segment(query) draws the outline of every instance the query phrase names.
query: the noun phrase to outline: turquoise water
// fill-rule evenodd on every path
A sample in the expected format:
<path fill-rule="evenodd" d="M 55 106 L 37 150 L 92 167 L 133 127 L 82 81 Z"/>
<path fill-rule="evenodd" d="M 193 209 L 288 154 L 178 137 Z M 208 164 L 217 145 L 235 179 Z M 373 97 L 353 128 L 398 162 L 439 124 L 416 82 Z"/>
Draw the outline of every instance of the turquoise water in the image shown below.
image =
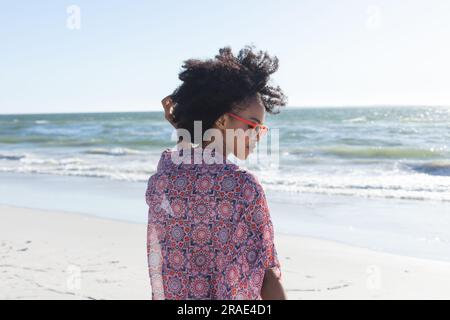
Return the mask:
<path fill-rule="evenodd" d="M 285 192 L 351 195 L 371 197 L 450 201 L 450 108 L 424 107 L 380 108 L 310 108 L 286 109 L 281 114 L 267 117 L 267 125 L 279 131 L 279 163 L 274 167 L 265 167 L 264 163 L 244 164 L 256 173 L 266 188 Z M 146 181 L 154 171 L 161 151 L 165 148 L 173 146 L 172 136 L 173 130 L 164 120 L 161 112 L 138 113 L 41 114 L 37 115 L 0 115 L 0 171 L 26 173 L 81 176 L 130 181 Z"/>

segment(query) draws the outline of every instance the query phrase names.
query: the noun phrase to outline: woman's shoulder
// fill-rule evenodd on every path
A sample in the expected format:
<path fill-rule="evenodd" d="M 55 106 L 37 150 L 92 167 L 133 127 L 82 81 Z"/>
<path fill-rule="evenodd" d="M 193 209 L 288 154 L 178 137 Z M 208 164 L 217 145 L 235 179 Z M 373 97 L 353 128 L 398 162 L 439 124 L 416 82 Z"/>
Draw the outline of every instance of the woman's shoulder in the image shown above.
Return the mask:
<path fill-rule="evenodd" d="M 171 150 L 169 149 L 165 149 L 161 154 L 156 166 L 156 171 L 150 176 L 148 180 L 148 184 L 150 184 L 156 179 L 157 179 L 165 173 L 169 168 L 171 164 Z"/>
<path fill-rule="evenodd" d="M 256 175 L 253 174 L 253 173 L 246 169 L 241 168 L 237 166 L 232 166 L 231 172 L 237 177 L 244 180 L 245 182 L 256 185 L 257 183 L 258 185 L 260 184 L 258 179 Z"/>
<path fill-rule="evenodd" d="M 157 165 L 157 169 L 155 173 L 152 177 L 157 177 L 170 172 L 172 173 L 182 171 L 185 169 L 190 172 L 195 172 L 199 171 L 208 172 L 217 176 L 223 179 L 227 177 L 232 177 L 236 179 L 241 186 L 250 185 L 258 189 L 262 189 L 257 176 L 248 170 L 231 161 L 225 161 L 224 163 L 208 164 L 203 163 L 199 165 L 191 164 L 177 164 L 177 159 L 173 159 L 174 154 L 178 151 L 168 148 L 163 151 Z"/>

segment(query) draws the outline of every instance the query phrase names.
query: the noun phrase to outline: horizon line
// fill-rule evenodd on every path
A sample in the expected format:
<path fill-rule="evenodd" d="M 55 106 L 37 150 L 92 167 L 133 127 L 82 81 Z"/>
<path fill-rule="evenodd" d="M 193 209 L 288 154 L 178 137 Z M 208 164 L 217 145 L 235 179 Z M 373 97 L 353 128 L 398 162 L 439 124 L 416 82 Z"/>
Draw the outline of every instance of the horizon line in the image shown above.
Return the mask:
<path fill-rule="evenodd" d="M 395 104 L 372 104 L 358 105 L 352 104 L 354 105 L 312 105 L 294 106 L 290 106 L 282 107 L 282 110 L 299 109 L 304 109 L 323 108 L 321 109 L 332 108 L 424 108 L 428 107 L 445 108 L 450 108 L 450 105 L 421 104 L 419 105 Z M 13 115 L 46 115 L 69 114 L 92 114 L 127 113 L 149 113 L 158 112 L 162 114 L 163 110 L 119 110 L 115 111 L 84 111 L 50 112 L 43 112 L 21 113 L 0 113 L 0 116 Z"/>

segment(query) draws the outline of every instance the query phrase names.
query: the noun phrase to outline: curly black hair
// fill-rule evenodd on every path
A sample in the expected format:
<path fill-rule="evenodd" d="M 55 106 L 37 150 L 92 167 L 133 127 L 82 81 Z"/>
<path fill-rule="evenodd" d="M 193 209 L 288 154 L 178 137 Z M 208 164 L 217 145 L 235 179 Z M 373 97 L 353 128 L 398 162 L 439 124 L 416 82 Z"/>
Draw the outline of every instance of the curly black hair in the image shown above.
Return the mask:
<path fill-rule="evenodd" d="M 279 86 L 274 87 L 268 84 L 272 74 L 278 70 L 279 62 L 277 57 L 272 57 L 266 52 L 255 50 L 253 46 L 246 46 L 238 52 L 238 56 L 234 56 L 230 47 L 221 48 L 215 58 L 206 60 L 191 59 L 184 61 L 183 69 L 179 74 L 179 79 L 183 82 L 170 96 L 174 104 L 173 118 L 177 128 L 183 128 L 188 130 L 193 138 L 194 121 L 202 121 L 202 134 L 208 129 L 212 127 L 218 118 L 224 114 L 245 107 L 245 102 L 259 95 L 267 112 L 273 114 L 279 113 L 279 108 L 286 105 L 287 99 Z"/>

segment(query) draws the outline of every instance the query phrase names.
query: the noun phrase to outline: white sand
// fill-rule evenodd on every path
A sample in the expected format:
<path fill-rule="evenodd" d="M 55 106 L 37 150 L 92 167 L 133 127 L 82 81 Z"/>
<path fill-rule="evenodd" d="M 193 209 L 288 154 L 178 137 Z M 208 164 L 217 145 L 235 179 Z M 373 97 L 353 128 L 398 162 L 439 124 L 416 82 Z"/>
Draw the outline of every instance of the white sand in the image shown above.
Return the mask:
<path fill-rule="evenodd" d="M 0 299 L 149 299 L 151 295 L 146 266 L 146 226 L 96 218 L 76 214 L 19 208 L 0 205 Z M 446 263 L 398 256 L 353 247 L 332 242 L 294 236 L 276 235 L 276 242 L 283 273 L 283 282 L 289 297 L 295 299 L 450 299 L 450 263 Z"/>
<path fill-rule="evenodd" d="M 147 274 L 146 262 L 146 226 L 100 219 L 82 215 L 0 206 L 0 298 L 5 299 L 143 299 L 150 297 L 150 287 Z"/>

